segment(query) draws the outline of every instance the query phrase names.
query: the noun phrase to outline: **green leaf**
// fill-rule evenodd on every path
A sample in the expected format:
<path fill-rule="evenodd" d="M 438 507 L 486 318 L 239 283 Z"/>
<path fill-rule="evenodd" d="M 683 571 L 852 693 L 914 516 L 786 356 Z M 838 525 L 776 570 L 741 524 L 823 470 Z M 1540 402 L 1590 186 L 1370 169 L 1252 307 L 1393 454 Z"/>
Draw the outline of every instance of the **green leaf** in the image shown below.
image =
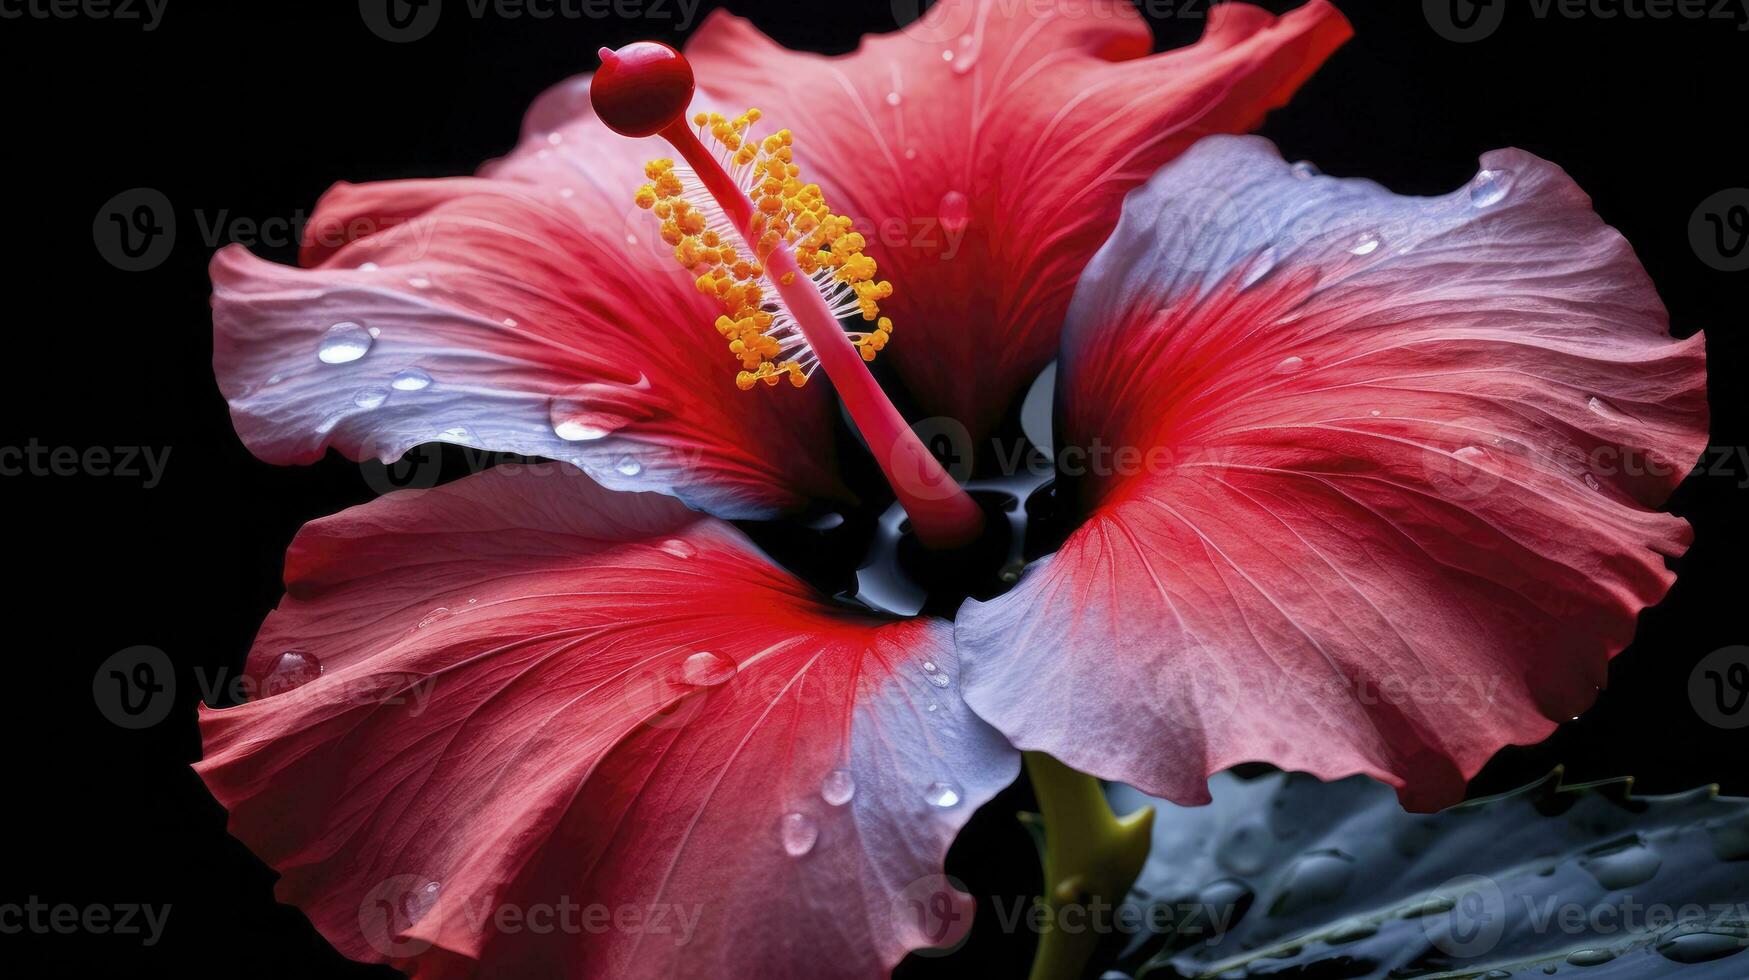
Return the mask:
<path fill-rule="evenodd" d="M 1558 771 L 1538 784 L 1429 815 L 1404 813 L 1390 788 L 1361 776 L 1324 784 L 1306 775 L 1275 773 L 1248 779 L 1226 772 L 1211 779 L 1212 804 L 1183 808 L 1117 785 L 1107 789 L 1115 809 L 1156 806 L 1152 852 L 1128 901 L 1148 913 L 1119 966 L 1140 979 L 1286 977 L 1308 980 L 1575 976 L 1590 980 L 1677 977 L 1687 980 L 1743 980 L 1749 968 L 1749 800 L 1717 797 L 1716 786 L 1665 797 L 1633 797 L 1628 780 L 1562 787 Z"/>

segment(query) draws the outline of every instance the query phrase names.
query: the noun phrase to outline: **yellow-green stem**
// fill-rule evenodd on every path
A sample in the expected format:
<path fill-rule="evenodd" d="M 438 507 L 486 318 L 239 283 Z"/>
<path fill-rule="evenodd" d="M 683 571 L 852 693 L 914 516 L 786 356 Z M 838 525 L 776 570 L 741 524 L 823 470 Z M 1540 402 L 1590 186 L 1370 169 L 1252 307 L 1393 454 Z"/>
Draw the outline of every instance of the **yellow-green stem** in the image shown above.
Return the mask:
<path fill-rule="evenodd" d="M 1111 909 L 1123 901 L 1140 872 L 1150 849 L 1154 810 L 1150 805 L 1121 818 L 1112 812 L 1098 779 L 1077 771 L 1042 753 L 1026 752 L 1023 758 L 1041 810 L 1044 839 L 1042 846 L 1045 895 L 1037 899 L 1048 911 L 1030 973 L 1030 980 L 1080 980 L 1104 937 L 1102 931 L 1089 927 L 1071 931 L 1061 928 L 1063 908 L 1080 903 L 1083 914 L 1095 899 Z M 1085 913 L 1081 921 L 1091 924 Z"/>

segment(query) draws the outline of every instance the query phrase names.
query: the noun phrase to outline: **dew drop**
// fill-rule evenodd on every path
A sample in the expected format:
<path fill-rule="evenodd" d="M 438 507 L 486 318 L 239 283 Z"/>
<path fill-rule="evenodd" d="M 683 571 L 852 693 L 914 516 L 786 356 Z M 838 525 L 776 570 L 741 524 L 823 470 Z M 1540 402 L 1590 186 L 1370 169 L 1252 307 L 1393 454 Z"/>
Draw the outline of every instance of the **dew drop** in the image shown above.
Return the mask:
<path fill-rule="evenodd" d="M 1289 356 L 1278 363 L 1274 369 L 1276 374 L 1289 374 L 1297 372 L 1304 368 L 1305 364 L 1304 360 L 1298 356 Z"/>
<path fill-rule="evenodd" d="M 402 391 L 417 391 L 428 387 L 432 382 L 430 375 L 418 368 L 410 368 L 397 373 L 391 381 L 391 388 Z"/>
<path fill-rule="evenodd" d="M 925 661 L 923 665 L 923 673 L 928 682 L 938 688 L 947 688 L 951 683 L 951 679 L 948 674 L 932 661 Z"/>
<path fill-rule="evenodd" d="M 1595 476 L 1590 473 L 1585 473 L 1581 475 L 1583 483 L 1591 490 L 1601 492 L 1602 486 Z"/>
<path fill-rule="evenodd" d="M 570 199 L 575 196 L 575 192 L 573 188 L 569 187 L 562 187 L 559 191 L 559 196 L 563 199 Z"/>
<path fill-rule="evenodd" d="M 294 689 L 317 679 L 324 669 L 315 655 L 302 651 L 290 650 L 282 653 L 275 659 L 263 681 L 262 692 L 266 696 Z"/>
<path fill-rule="evenodd" d="M 957 75 L 964 75 L 971 71 L 977 63 L 981 48 L 980 38 L 973 34 L 965 34 L 956 40 L 956 50 L 944 55 L 944 59 L 950 62 L 952 71 Z"/>
<path fill-rule="evenodd" d="M 1292 176 L 1300 180 L 1307 180 L 1320 175 L 1320 171 L 1308 161 L 1301 160 L 1293 164 L 1290 169 Z"/>
<path fill-rule="evenodd" d="M 471 432 L 464 426 L 455 426 L 444 429 L 438 434 L 437 438 L 442 441 L 454 443 L 466 443 L 472 439 Z"/>
<path fill-rule="evenodd" d="M 957 233 L 965 228 L 969 222 L 969 200 L 965 194 L 956 190 L 950 190 L 942 195 L 938 204 L 938 218 L 944 230 L 950 233 Z"/>
<path fill-rule="evenodd" d="M 357 391 L 353 398 L 353 403 L 358 407 L 364 409 L 374 409 L 384 404 L 389 395 L 388 389 L 380 387 L 370 387 Z"/>
<path fill-rule="evenodd" d="M 519 326 L 519 322 L 515 319 L 510 317 L 505 317 L 501 322 L 506 328 L 515 328 Z"/>
<path fill-rule="evenodd" d="M 418 888 L 403 894 L 400 911 L 409 928 L 421 920 L 436 904 L 441 887 L 438 881 L 429 881 Z"/>
<path fill-rule="evenodd" d="M 1379 928 L 1376 924 L 1363 922 L 1351 922 L 1338 927 L 1322 937 L 1325 942 L 1332 945 L 1337 945 L 1355 942 L 1372 937 L 1378 933 Z"/>
<path fill-rule="evenodd" d="M 1482 447 L 1471 445 L 1459 449 L 1453 453 L 1454 457 L 1474 466 L 1485 467 L 1492 463 L 1492 458 Z"/>
<path fill-rule="evenodd" d="M 891 107 L 899 107 L 902 103 L 902 95 L 897 91 L 889 91 L 885 97 L 886 104 Z"/>
<path fill-rule="evenodd" d="M 1276 266 L 1276 254 L 1274 248 L 1270 246 L 1254 256 L 1244 274 L 1241 287 L 1248 288 L 1262 279 Z"/>
<path fill-rule="evenodd" d="M 1568 954 L 1566 960 L 1570 965 L 1581 966 L 1592 966 L 1604 964 L 1616 958 L 1616 953 L 1606 949 L 1587 948 L 1574 951 Z"/>
<path fill-rule="evenodd" d="M 1215 859 L 1218 864 L 1231 873 L 1243 876 L 1257 875 L 1267 865 L 1268 847 L 1274 836 L 1261 821 L 1252 821 L 1237 825 L 1221 840 L 1216 849 Z"/>
<path fill-rule="evenodd" d="M 791 812 L 784 815 L 780 822 L 780 838 L 785 852 L 792 857 L 801 857 L 810 852 L 818 839 L 818 827 L 810 817 L 798 812 Z"/>
<path fill-rule="evenodd" d="M 1702 931 L 1676 936 L 1659 943 L 1656 947 L 1657 952 L 1665 958 L 1674 962 L 1685 964 L 1695 964 L 1723 958 L 1742 952 L 1749 947 L 1749 939 L 1710 931 Z"/>
<path fill-rule="evenodd" d="M 738 667 L 735 661 L 728 656 L 712 651 L 700 651 L 692 654 L 683 661 L 680 671 L 681 682 L 698 687 L 714 687 L 725 683 L 736 675 Z"/>
<path fill-rule="evenodd" d="M 623 415 L 595 410 L 584 400 L 567 397 L 554 397 L 549 404 L 549 420 L 556 435 L 561 439 L 574 442 L 585 442 L 603 439 L 624 427 L 628 420 Z"/>
<path fill-rule="evenodd" d="M 821 796 L 831 807 L 843 806 L 853 798 L 856 789 L 854 777 L 848 770 L 840 768 L 833 770 L 824 777 L 821 786 Z"/>
<path fill-rule="evenodd" d="M 639 461 L 628 455 L 620 458 L 615 464 L 615 471 L 624 476 L 631 477 L 639 475 L 643 468 Z"/>
<path fill-rule="evenodd" d="M 1636 837 L 1596 847 L 1580 859 L 1580 866 L 1592 875 L 1603 888 L 1611 890 L 1627 888 L 1644 883 L 1656 875 L 1662 862 L 1658 854 Z"/>
<path fill-rule="evenodd" d="M 430 278 L 423 276 L 413 276 L 408 279 L 408 284 L 414 288 L 423 290 L 429 288 L 432 284 Z"/>
<path fill-rule="evenodd" d="M 332 325 L 322 339 L 318 351 L 318 359 L 325 364 L 341 364 L 355 361 L 363 357 L 372 346 L 372 335 L 356 322 L 344 321 Z"/>
<path fill-rule="evenodd" d="M 1472 204 L 1479 208 L 1491 207 L 1504 199 L 1508 191 L 1509 172 L 1500 170 L 1483 170 L 1476 175 L 1470 186 L 1470 196 Z"/>
<path fill-rule="evenodd" d="M 658 546 L 661 551 L 678 558 L 687 559 L 694 557 L 697 553 L 696 547 L 681 538 L 668 538 Z"/>
<path fill-rule="evenodd" d="M 447 607 L 439 607 L 434 609 L 418 622 L 417 628 L 422 629 L 429 627 L 451 615 L 451 610 Z"/>
<path fill-rule="evenodd" d="M 369 272 L 378 270 L 379 266 L 377 263 L 368 261 L 361 264 L 357 267 L 359 271 L 365 271 Z"/>
<path fill-rule="evenodd" d="M 915 148 L 907 147 L 903 154 L 906 160 L 914 160 L 917 156 L 917 152 Z"/>
<path fill-rule="evenodd" d="M 1631 417 L 1609 402 L 1601 398 L 1593 396 L 1588 399 L 1587 406 L 1591 412 L 1608 421 L 1622 423 L 1633 421 Z"/>
<path fill-rule="evenodd" d="M 546 140 L 550 145 L 557 146 L 563 143 L 564 138 L 561 132 L 553 131 L 547 134 Z"/>
<path fill-rule="evenodd" d="M 958 785 L 950 781 L 938 781 L 932 783 L 925 789 L 924 796 L 927 803 L 935 807 L 945 809 L 954 807 L 962 800 L 962 794 Z"/>
<path fill-rule="evenodd" d="M 1380 417 L 1382 413 L 1380 409 L 1373 409 L 1369 411 L 1369 416 L 1374 417 Z"/>
<path fill-rule="evenodd" d="M 1271 915 L 1289 915 L 1339 898 L 1345 893 L 1353 874 L 1354 860 L 1347 855 L 1337 850 L 1320 850 L 1303 855 L 1288 871 L 1286 881 L 1269 911 Z"/>
<path fill-rule="evenodd" d="M 1365 256 L 1377 251 L 1383 241 L 1376 232 L 1366 231 L 1357 236 L 1349 246 L 1348 251 L 1352 254 L 1358 256 Z"/>

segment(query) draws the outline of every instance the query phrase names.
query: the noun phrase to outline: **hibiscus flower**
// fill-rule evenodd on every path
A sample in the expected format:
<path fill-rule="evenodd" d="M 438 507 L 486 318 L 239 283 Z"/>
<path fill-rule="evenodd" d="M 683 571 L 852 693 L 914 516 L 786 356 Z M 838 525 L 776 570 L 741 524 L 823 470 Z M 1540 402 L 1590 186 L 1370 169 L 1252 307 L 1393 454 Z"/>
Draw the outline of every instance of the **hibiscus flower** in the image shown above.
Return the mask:
<path fill-rule="evenodd" d="M 1243 5 L 1218 6 L 1197 46 L 1150 57 L 1148 30 L 1124 3 L 1057 8 L 948 1 L 910 28 L 837 59 L 783 52 L 735 17 L 713 15 L 680 57 L 645 45 L 608 53 L 594 95 L 620 132 L 669 132 L 680 152 L 613 133 L 591 106 L 591 78 L 561 84 L 534 105 L 519 149 L 473 178 L 335 187 L 312 225 L 369 232 L 305 247 L 302 268 L 277 267 L 230 248 L 214 258 L 215 366 L 240 436 L 264 460 L 309 463 L 327 451 L 391 461 L 420 442 L 445 441 L 551 459 L 393 495 L 306 526 L 287 553 L 285 599 L 260 630 L 245 671 L 263 697 L 202 715 L 202 774 L 244 841 L 282 874 L 278 889 L 344 954 L 440 976 L 880 976 L 909 950 L 950 941 L 970 902 L 939 874 L 946 850 L 970 813 L 1016 777 L 1021 747 L 1186 803 L 1206 799 L 1207 773 L 1253 758 L 1329 776 L 1369 772 L 1423 809 L 1450 801 L 1495 748 L 1540 737 L 1588 703 L 1641 608 L 1663 595 L 1687 525 L 1655 510 L 1698 453 L 1705 427 L 1701 340 L 1671 341 L 1655 293 L 1628 248 L 1557 168 L 1517 151 L 1490 155 L 1473 185 L 1442 198 L 1412 199 L 1285 164 L 1264 142 L 1205 135 L 1251 128 L 1347 36 L 1342 18 L 1320 1 L 1278 18 Z M 945 551 L 976 537 L 983 515 L 921 446 L 863 364 L 878 357 L 922 412 L 952 418 L 981 440 L 1053 357 L 1061 444 L 1119 454 L 1058 486 L 1079 527 L 1008 593 L 942 617 L 896 618 L 837 604 L 773 561 L 733 524 L 874 496 L 835 456 L 836 392 L 926 545 Z M 1661 478 L 1631 481 L 1587 466 L 1597 447 L 1635 450 L 1665 463 Z M 1482 698 L 1378 697 L 1399 685 L 1488 679 Z"/>

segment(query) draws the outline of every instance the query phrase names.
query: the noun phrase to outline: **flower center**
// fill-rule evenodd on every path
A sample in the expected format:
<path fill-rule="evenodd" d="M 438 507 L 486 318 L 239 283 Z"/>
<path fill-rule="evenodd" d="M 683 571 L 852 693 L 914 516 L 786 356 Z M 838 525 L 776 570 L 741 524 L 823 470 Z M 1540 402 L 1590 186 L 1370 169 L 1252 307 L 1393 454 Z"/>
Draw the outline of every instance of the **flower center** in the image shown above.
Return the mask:
<path fill-rule="evenodd" d="M 879 315 L 879 301 L 891 295 L 891 284 L 876 279 L 876 263 L 861 252 L 866 243 L 847 218 L 831 213 L 817 185 L 801 183 L 787 129 L 755 141 L 749 131 L 761 115 L 754 109 L 731 121 L 711 112 L 687 119 L 694 87 L 692 68 L 677 50 L 655 42 L 637 42 L 617 50 L 601 49 L 602 65 L 591 83 L 591 100 L 599 118 L 619 134 L 635 137 L 660 135 L 678 151 L 685 167 L 665 158 L 649 164 L 635 201 L 656 213 L 677 260 L 695 274 L 698 288 L 715 296 L 725 307 L 715 325 L 743 366 L 736 379 L 742 390 L 787 379 L 800 388 L 817 368 L 825 371 L 923 543 L 935 549 L 958 547 L 976 539 L 984 528 L 984 514 L 909 428 L 863 364 L 888 343 L 892 323 Z M 838 319 L 855 311 L 874 329 L 846 333 Z"/>
<path fill-rule="evenodd" d="M 714 325 L 742 366 L 736 384 L 745 391 L 762 381 L 771 386 L 786 378 L 796 387 L 804 385 L 820 363 L 805 333 L 769 277 L 768 261 L 780 243 L 788 247 L 797 269 L 783 273 L 785 286 L 804 276 L 837 321 L 858 315 L 874 328 L 846 334 L 864 361 L 871 361 L 890 339 L 892 322 L 880 314 L 879 301 L 892 295 L 892 284 L 876 280 L 877 264 L 862 251 L 867 243 L 848 217 L 833 214 L 817 184 L 803 183 L 792 153 L 792 134 L 786 129 L 756 140 L 751 131 L 762 115 L 755 108 L 730 121 L 717 113 L 698 113 L 693 120 L 699 140 L 715 151 L 718 163 L 743 196 L 755 203 L 742 228 L 721 206 L 692 168 L 665 158 L 646 166 L 647 183 L 636 192 L 635 203 L 660 218 L 662 240 L 673 246 L 676 262 L 696 275 L 697 288 L 720 301 L 724 309 Z"/>

